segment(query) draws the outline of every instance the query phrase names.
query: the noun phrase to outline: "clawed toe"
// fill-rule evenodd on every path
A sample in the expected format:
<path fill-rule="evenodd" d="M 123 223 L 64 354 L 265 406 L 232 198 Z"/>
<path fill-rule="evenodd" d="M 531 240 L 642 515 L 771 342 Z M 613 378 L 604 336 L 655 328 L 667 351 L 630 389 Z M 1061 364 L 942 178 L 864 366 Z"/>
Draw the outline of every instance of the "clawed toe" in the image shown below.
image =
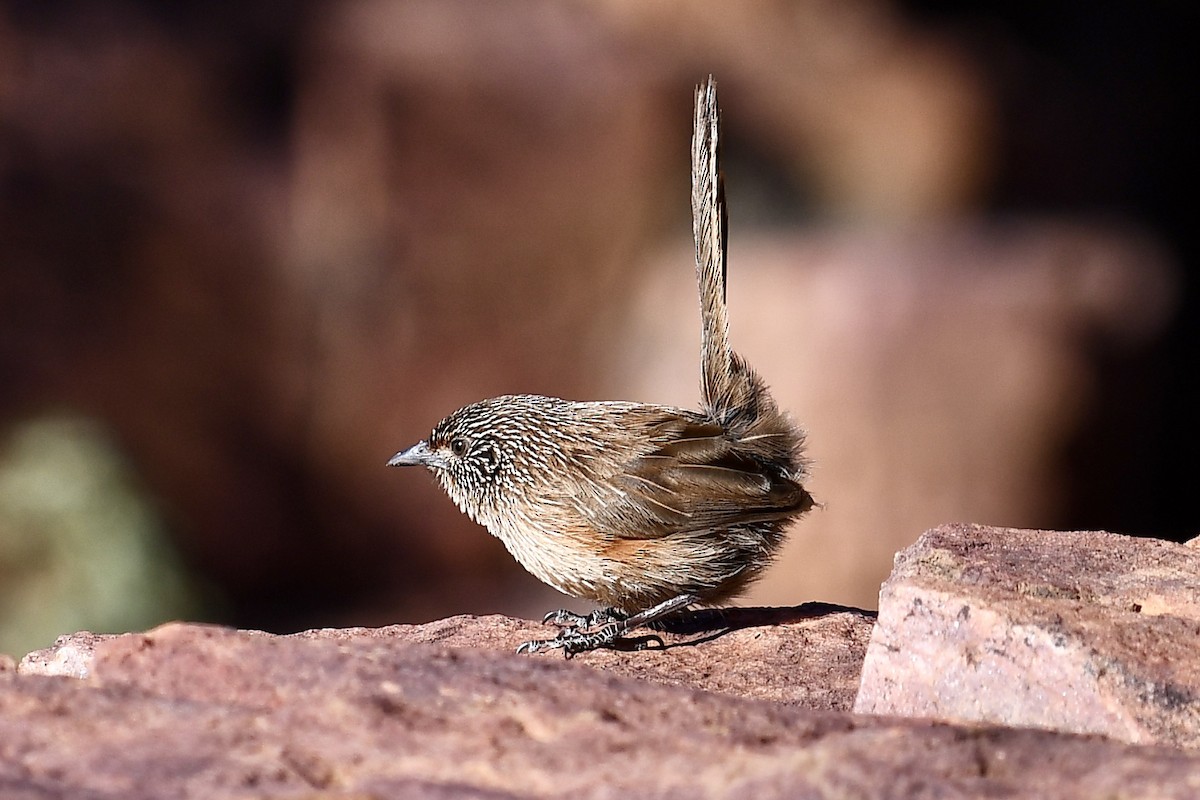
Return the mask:
<path fill-rule="evenodd" d="M 655 635 L 626 639 L 620 637 L 641 627 L 651 625 L 698 601 L 697 595 L 683 594 L 669 599 L 636 614 L 630 615 L 613 608 L 598 609 L 585 616 L 565 610 L 552 611 L 543 618 L 543 623 L 561 626 L 558 635 L 551 639 L 527 641 L 517 648 L 517 653 L 534 653 L 545 650 L 561 649 L 566 657 L 600 648 L 638 651 L 665 646 L 661 638 Z"/>
<path fill-rule="evenodd" d="M 552 624 L 561 628 L 591 628 L 598 625 L 623 620 L 626 616 L 612 608 L 601 608 L 593 611 L 588 614 L 581 614 L 564 609 L 560 609 L 547 613 L 542 620 L 542 624 Z"/>
<path fill-rule="evenodd" d="M 619 623 L 610 623 L 591 631 L 585 631 L 575 627 L 564 628 L 557 636 L 551 639 L 526 641 L 517 648 L 517 653 L 534 653 L 556 649 L 561 649 L 567 658 L 576 654 L 614 645 L 618 640 L 622 630 Z"/>
<path fill-rule="evenodd" d="M 650 635 L 627 639 L 619 639 L 614 641 L 613 646 L 619 649 L 628 649 L 635 652 L 653 649 L 664 649 L 666 646 L 664 640 L 658 635 L 652 634 Z M 627 645 L 627 648 L 623 646 L 618 647 L 618 645 Z"/>
<path fill-rule="evenodd" d="M 516 654 L 532 654 L 544 649 L 548 649 L 553 640 L 532 640 L 524 642 L 516 648 Z"/>
<path fill-rule="evenodd" d="M 542 624 L 552 624 L 559 627 L 576 627 L 587 626 L 590 615 L 583 615 L 564 609 L 559 609 L 550 612 L 545 615 L 542 620 Z"/>

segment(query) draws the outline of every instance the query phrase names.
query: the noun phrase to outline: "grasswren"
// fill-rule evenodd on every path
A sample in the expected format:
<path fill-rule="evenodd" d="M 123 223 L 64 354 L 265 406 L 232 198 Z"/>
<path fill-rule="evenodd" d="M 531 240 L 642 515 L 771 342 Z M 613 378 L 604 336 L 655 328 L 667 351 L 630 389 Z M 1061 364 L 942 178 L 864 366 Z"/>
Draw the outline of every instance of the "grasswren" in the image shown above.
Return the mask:
<path fill-rule="evenodd" d="M 519 652 L 561 648 L 567 655 L 619 643 L 625 633 L 660 621 L 693 604 L 716 604 L 739 593 L 767 567 L 782 544 L 786 525 L 814 504 L 801 482 L 805 476 L 804 435 L 778 408 L 763 380 L 728 344 L 725 249 L 727 220 L 719 157 L 719 121 L 715 84 L 712 79 L 697 89 L 692 151 L 692 203 L 696 264 L 702 319 L 701 408 L 696 411 L 633 402 L 575 402 L 535 395 L 500 396 L 463 407 L 437 424 L 428 438 L 393 456 L 389 466 L 422 465 L 430 470 L 460 509 L 496 536 L 529 572 L 565 594 L 595 602 L 601 607 L 587 615 L 555 610 L 543 620 L 561 627 L 556 637 L 522 644 Z"/>

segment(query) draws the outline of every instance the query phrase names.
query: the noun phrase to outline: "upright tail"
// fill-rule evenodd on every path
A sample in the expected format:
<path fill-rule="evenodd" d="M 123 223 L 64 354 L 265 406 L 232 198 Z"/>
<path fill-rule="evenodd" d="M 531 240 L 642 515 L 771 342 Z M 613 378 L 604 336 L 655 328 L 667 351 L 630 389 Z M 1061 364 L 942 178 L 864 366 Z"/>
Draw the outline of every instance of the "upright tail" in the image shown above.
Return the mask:
<path fill-rule="evenodd" d="M 726 255 L 727 221 L 723 181 L 720 169 L 719 113 L 714 79 L 710 76 L 706 84 L 697 88 L 692 153 L 692 204 L 697 273 L 702 318 L 701 377 L 702 406 L 711 417 L 726 426 L 752 425 L 762 413 L 777 410 L 762 380 L 729 346 L 726 295 Z"/>

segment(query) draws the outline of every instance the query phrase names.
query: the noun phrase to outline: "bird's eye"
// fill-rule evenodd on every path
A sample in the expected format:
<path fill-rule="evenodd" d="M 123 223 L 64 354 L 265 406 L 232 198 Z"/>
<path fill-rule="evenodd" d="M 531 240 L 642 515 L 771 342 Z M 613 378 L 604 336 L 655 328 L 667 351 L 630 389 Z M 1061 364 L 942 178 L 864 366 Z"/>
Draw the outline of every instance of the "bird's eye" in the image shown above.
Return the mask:
<path fill-rule="evenodd" d="M 451 452 L 456 456 L 464 456 L 467 450 L 467 443 L 465 439 L 460 437 L 458 437 L 451 440 L 450 445 Z"/>

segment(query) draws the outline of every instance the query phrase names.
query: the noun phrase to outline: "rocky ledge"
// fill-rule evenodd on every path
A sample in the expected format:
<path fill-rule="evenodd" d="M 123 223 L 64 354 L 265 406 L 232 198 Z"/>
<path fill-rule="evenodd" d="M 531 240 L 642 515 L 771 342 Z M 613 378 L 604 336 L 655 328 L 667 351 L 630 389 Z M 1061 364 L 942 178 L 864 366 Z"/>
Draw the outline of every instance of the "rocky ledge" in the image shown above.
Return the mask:
<path fill-rule="evenodd" d="M 538 624 L 500 617 L 457 617 L 424 625 L 313 631 L 284 636 L 176 622 L 142 634 L 68 636 L 19 662 L 0 659 L 0 798 L 154 798 L 625 797 L 1197 797 L 1200 782 L 1200 547 L 1096 533 L 1036 532 L 963 525 L 934 528 L 901 555 L 881 594 L 879 615 L 824 606 L 697 612 L 658 648 L 637 652 L 600 651 L 575 657 L 514 655 L 517 643 L 546 634 Z"/>

